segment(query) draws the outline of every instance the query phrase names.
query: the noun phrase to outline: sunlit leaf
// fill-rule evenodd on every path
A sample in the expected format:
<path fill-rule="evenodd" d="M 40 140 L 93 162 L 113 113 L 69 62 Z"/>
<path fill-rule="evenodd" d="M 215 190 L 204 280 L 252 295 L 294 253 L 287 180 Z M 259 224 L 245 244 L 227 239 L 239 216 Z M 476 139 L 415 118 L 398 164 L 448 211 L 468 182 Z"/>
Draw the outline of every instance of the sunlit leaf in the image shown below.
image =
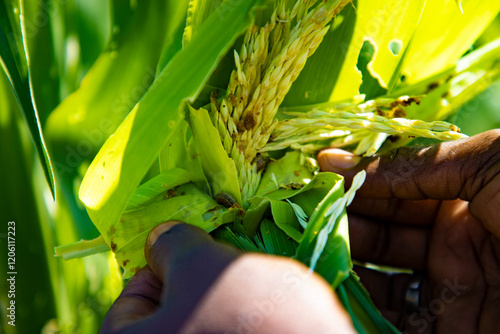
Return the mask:
<path fill-rule="evenodd" d="M 221 6 L 219 11 L 214 12 L 204 24 L 202 29 L 185 48 L 176 55 L 157 78 L 147 93 L 123 122 L 113 136 L 109 138 L 90 166 L 80 188 L 80 197 L 93 221 L 108 242 L 107 232 L 116 224 L 130 197 L 164 144 L 172 133 L 171 131 L 182 117 L 180 112 L 184 101 L 193 101 L 210 75 L 220 58 L 231 45 L 239 34 L 251 22 L 249 13 L 256 1 L 239 1 L 233 7 Z"/>
<path fill-rule="evenodd" d="M 480 34 L 497 15 L 500 10 L 500 2 L 462 0 L 463 15 L 455 0 L 427 1 L 421 20 L 413 38 L 410 52 L 406 57 L 403 72 L 409 82 L 413 83 L 453 65 L 471 46 L 475 40 Z"/>
<path fill-rule="evenodd" d="M 193 136 L 197 149 L 205 176 L 210 185 L 213 197 L 222 192 L 229 194 L 242 206 L 242 202 L 241 191 L 239 186 L 235 162 L 229 157 L 222 144 L 219 138 L 219 134 L 217 130 L 212 124 L 210 117 L 205 109 L 196 110 L 190 106 L 190 120 L 192 128 Z"/>

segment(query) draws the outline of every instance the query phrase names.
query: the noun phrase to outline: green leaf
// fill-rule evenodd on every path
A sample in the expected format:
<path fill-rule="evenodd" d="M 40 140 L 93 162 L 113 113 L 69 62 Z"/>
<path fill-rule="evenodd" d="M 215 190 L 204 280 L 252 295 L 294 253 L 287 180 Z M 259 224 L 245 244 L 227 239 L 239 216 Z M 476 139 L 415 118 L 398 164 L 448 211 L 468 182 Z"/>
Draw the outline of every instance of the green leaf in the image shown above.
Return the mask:
<path fill-rule="evenodd" d="M 182 47 L 183 32 L 184 32 L 187 15 L 189 0 L 178 0 L 176 1 L 167 1 L 166 4 L 168 7 L 167 11 L 169 14 L 169 20 L 167 20 L 167 33 L 161 55 L 157 67 L 157 73 L 161 73 L 168 63 Z"/>
<path fill-rule="evenodd" d="M 288 189 L 296 183 L 298 184 L 295 186 L 304 186 L 312 179 L 313 175 L 306 167 L 301 164 L 301 153 L 297 151 L 286 152 L 285 156 L 278 160 L 272 161 L 266 165 L 266 169 L 256 193 L 256 196 L 264 196 L 281 188 Z M 276 199 L 276 194 L 274 196 Z"/>
<path fill-rule="evenodd" d="M 9 6 L 7 2 L 0 2 L 0 61 L 10 81 L 16 99 L 28 128 L 47 181 L 49 185 L 53 198 L 55 199 L 55 188 L 54 177 L 51 162 L 46 148 L 35 102 L 32 97 L 31 90 L 30 74 L 26 64 L 30 63 L 23 46 L 25 42 L 24 37 L 15 27 L 19 26 L 14 17 L 14 7 Z M 18 15 L 23 15 L 23 6 L 16 7 Z"/>
<path fill-rule="evenodd" d="M 6 269 L 0 272 L 0 279 L 4 282 L 9 278 L 7 267 L 13 258 L 8 255 L 7 247 L 8 241 L 7 237 L 12 238 L 15 232 L 15 267 L 18 273 L 15 283 L 15 304 L 18 311 L 15 315 L 15 327 L 7 324 L 10 320 L 4 312 L 0 324 L 0 333 L 38 333 L 48 318 L 54 317 L 56 313 L 55 305 L 56 299 L 52 291 L 55 286 L 51 281 L 59 274 L 54 269 L 54 259 L 51 253 L 52 237 L 55 232 L 42 216 L 38 199 L 48 192 L 40 166 L 37 174 L 34 167 L 38 165 L 33 162 L 34 153 L 25 129 L 20 112 L 9 82 L 1 67 L 0 69 L 0 154 L 2 161 L 0 165 L 0 201 L 1 205 L 0 218 L 2 225 L 1 245 L 6 251 L 0 252 L 0 265 Z M 12 298 L 8 298 L 8 283 L 2 284 L 2 294 L 0 298 L 0 304 L 7 305 Z M 42 184 L 43 192 L 33 184 Z M 44 197 L 43 205 L 51 204 Z M 15 227 L 15 231 L 10 227 Z"/>
<path fill-rule="evenodd" d="M 147 93 L 122 123 L 113 136 L 108 139 L 90 166 L 80 188 L 80 197 L 95 225 L 107 240 L 106 233 L 115 226 L 130 197 L 165 143 L 172 134 L 172 130 L 182 117 L 181 111 L 185 101 L 193 102 L 219 60 L 232 44 L 236 38 L 251 22 L 250 12 L 257 1 L 246 0 L 238 2 L 231 7 L 223 5 L 220 10 L 213 13 L 200 29 L 200 33 L 194 36 L 192 41 L 172 59 L 155 81 Z"/>
<path fill-rule="evenodd" d="M 340 219 L 336 221 L 335 228 L 329 237 L 324 250 L 318 260 L 315 270 L 324 277 L 330 283 L 335 287 L 342 282 L 349 273 L 352 267 L 349 249 L 349 241 L 347 231 L 347 216 L 344 209 Z M 341 199 L 344 194 L 343 188 L 344 184 L 343 178 L 333 173 L 322 173 L 329 175 L 329 177 L 337 181 L 325 197 L 317 206 L 312 214 L 297 250 L 296 259 L 308 265 L 311 264 L 311 261 L 315 255 L 316 245 L 320 231 L 328 224 L 328 213 L 332 206 L 337 200 Z"/>
<path fill-rule="evenodd" d="M 89 240 L 83 240 L 67 245 L 56 247 L 54 249 L 55 256 L 59 256 L 66 260 L 83 257 L 96 254 L 102 252 L 109 251 L 110 249 L 101 236 L 100 236 L 95 239 Z"/>
<path fill-rule="evenodd" d="M 351 272 L 348 278 L 339 285 L 336 290 L 337 295 L 341 302 L 349 313 L 353 322 L 354 327 L 358 333 L 364 333 L 368 334 L 377 333 L 383 334 L 390 333 L 399 333 L 399 331 L 384 318 L 371 300 L 369 295 L 365 288 L 363 287 L 355 273 Z"/>
<path fill-rule="evenodd" d="M 53 38 L 51 34 L 51 28 L 54 24 L 52 21 L 50 6 L 48 0 L 23 0 L 24 18 L 24 28 L 26 39 L 26 53 L 28 54 L 30 75 L 31 79 L 32 94 L 36 103 L 39 118 L 43 128 L 49 114 L 57 105 L 60 101 L 59 98 L 60 78 L 57 74 L 57 69 Z M 44 13 L 46 16 L 45 20 L 47 24 L 39 25 L 40 13 Z M 96 49 L 92 47 L 84 49 Z M 97 13 L 101 13 L 100 9 Z M 108 14 L 104 11 L 104 15 Z M 51 155 L 51 159 L 55 158 Z"/>
<path fill-rule="evenodd" d="M 290 204 L 286 202 L 279 200 L 270 200 L 271 210 L 275 224 L 288 236 L 294 240 L 298 242 L 301 240 L 302 236 L 301 228 L 297 218 Z"/>
<path fill-rule="evenodd" d="M 344 195 L 333 203 L 328 211 L 324 216 L 327 220 L 327 224 L 318 232 L 317 237 L 316 244 L 312 255 L 310 267 L 314 270 L 319 259 L 323 253 L 330 237 L 330 234 L 335 231 L 336 236 L 342 236 L 345 241 L 346 239 L 347 245 L 349 239 L 347 225 L 337 224 L 337 219 L 344 215 L 345 217 L 345 209 L 352 201 L 356 192 L 362 185 L 366 177 L 366 172 L 363 170 L 354 177 L 351 187 Z"/>
<path fill-rule="evenodd" d="M 262 246 L 265 250 L 266 253 L 275 255 L 291 257 L 295 254 L 298 244 L 294 240 L 289 238 L 286 234 L 271 221 L 266 219 L 261 222 L 260 227 L 260 235 L 262 242 Z"/>
<path fill-rule="evenodd" d="M 411 49 L 406 57 L 403 71 L 408 83 L 413 83 L 439 72 L 455 63 L 471 46 L 476 39 L 500 11 L 500 2 L 462 0 L 463 10 L 463 15 L 457 5 L 455 0 L 444 0 L 442 1 L 427 1 L 419 24 L 412 41 Z"/>
<path fill-rule="evenodd" d="M 235 163 L 228 155 L 221 142 L 219 134 L 217 130 L 213 125 L 207 110 L 203 109 L 196 110 L 189 105 L 190 115 L 190 121 L 193 134 L 193 138 L 196 144 L 198 155 L 200 159 L 204 174 L 209 183 L 213 197 L 222 192 L 230 195 L 242 206 L 242 200 Z"/>
<path fill-rule="evenodd" d="M 223 228 L 215 230 L 212 234 L 215 239 L 222 242 L 228 243 L 233 246 L 237 248 L 246 252 L 261 252 L 264 250 L 257 246 L 249 237 L 245 235 L 241 235 L 236 233 L 228 227 Z"/>
<path fill-rule="evenodd" d="M 359 94 L 359 90 L 364 79 L 357 67 L 358 59 L 364 43 L 368 40 L 374 47 L 373 57 L 367 67 L 370 77 L 376 78 L 382 87 L 386 88 L 398 67 L 413 34 L 419 22 L 425 0 L 408 1 L 402 2 L 397 0 L 385 1 L 357 0 L 352 3 L 354 8 L 347 6 L 335 19 L 332 24 L 332 28 L 325 37 L 324 41 L 313 56 L 308 61 L 303 71 L 292 87 L 284 102 L 283 106 L 292 106 L 331 101 L 338 101 L 350 99 Z"/>
<path fill-rule="evenodd" d="M 188 183 L 168 190 L 166 195 L 151 203 L 131 211 L 124 212 L 119 221 L 113 228 L 110 244 L 111 249 L 115 252 L 116 259 L 125 270 L 124 278 L 129 277 L 146 264 L 143 251 L 147 236 L 151 229 L 162 222 L 170 220 L 180 220 L 201 228 L 209 233 L 221 225 L 234 221 L 238 211 L 230 209 L 221 208 L 218 203 L 192 183 Z"/>
<path fill-rule="evenodd" d="M 168 14 L 167 7 L 163 0 L 155 0 L 144 2 L 139 2 L 132 12 L 125 3 L 113 7 L 115 16 L 112 28 L 112 35 L 106 48 L 99 56 L 85 76 L 80 86 L 60 104 L 50 115 L 45 126 L 45 135 L 61 191 L 71 209 L 81 237 L 85 239 L 96 238 L 98 232 L 78 198 L 78 187 L 85 171 L 92 160 L 108 137 L 114 132 L 125 117 L 146 91 L 155 77 L 155 70 L 164 37 L 170 32 L 164 28 L 167 24 L 165 18 Z M 73 18 L 77 14 L 61 4 L 62 8 L 52 7 L 51 16 L 59 13 Z M 60 38 L 74 40 L 74 32 L 62 30 L 54 21 L 56 33 L 65 33 Z M 69 80 L 68 75 L 60 68 L 60 80 Z M 66 45 L 59 40 L 61 49 Z M 63 64 L 70 60 L 62 59 Z M 61 81 L 61 86 L 67 86 Z"/>
<path fill-rule="evenodd" d="M 155 68 L 159 57 L 164 36 L 166 8 L 164 1 L 155 0 L 148 2 L 140 2 L 127 25 L 122 25 L 111 41 L 107 49 L 103 51 L 83 80 L 79 88 L 62 102 L 51 114 L 47 122 L 45 131 L 49 147 L 54 160 L 55 169 L 59 177 L 70 179 L 71 184 L 81 164 L 90 162 L 107 139 L 117 128 L 126 116 L 147 90 L 155 77 Z M 161 33 L 150 34 L 149 31 L 159 29 Z"/>
<path fill-rule="evenodd" d="M 172 189 L 183 184 L 193 181 L 193 176 L 185 170 L 177 168 L 173 168 L 157 176 L 138 187 L 130 199 L 127 204 L 126 211 L 136 210 L 153 200 L 157 199 L 158 196 L 162 196 L 167 189 Z"/>
<path fill-rule="evenodd" d="M 160 171 L 164 172 L 176 167 L 179 168 L 187 169 L 189 164 L 188 155 L 188 147 L 187 140 L 186 136 L 188 131 L 188 123 L 184 121 L 180 121 L 172 131 L 174 134 L 167 142 L 162 149 L 159 155 L 159 161 Z"/>
<path fill-rule="evenodd" d="M 222 0 L 190 0 L 188 8 L 186 24 L 184 31 L 183 40 L 183 45 L 187 45 L 192 40 L 194 35 L 202 24 L 210 15 L 222 2 Z"/>

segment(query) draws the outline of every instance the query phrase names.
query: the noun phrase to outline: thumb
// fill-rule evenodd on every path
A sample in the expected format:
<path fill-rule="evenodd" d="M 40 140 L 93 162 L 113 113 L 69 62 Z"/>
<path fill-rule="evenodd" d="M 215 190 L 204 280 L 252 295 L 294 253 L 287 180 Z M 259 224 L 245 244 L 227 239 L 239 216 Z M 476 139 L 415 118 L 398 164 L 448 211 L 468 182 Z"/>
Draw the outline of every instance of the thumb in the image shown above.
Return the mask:
<path fill-rule="evenodd" d="M 159 225 L 151 230 L 146 243 L 145 252 L 148 265 L 151 269 L 163 283 L 163 290 L 161 300 L 161 313 L 169 319 L 169 329 L 174 333 L 181 329 L 189 317 L 213 284 L 228 265 L 238 257 L 240 253 L 236 249 L 216 242 L 205 232 L 200 228 L 177 221 L 172 221 Z M 164 325 L 167 319 L 163 318 Z"/>

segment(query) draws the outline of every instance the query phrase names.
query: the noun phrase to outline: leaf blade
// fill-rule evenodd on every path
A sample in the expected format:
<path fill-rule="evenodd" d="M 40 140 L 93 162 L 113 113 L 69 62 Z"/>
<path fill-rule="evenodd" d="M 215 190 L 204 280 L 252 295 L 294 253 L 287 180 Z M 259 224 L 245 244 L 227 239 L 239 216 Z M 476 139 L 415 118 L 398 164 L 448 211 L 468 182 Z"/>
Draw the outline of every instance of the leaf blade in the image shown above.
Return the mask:
<path fill-rule="evenodd" d="M 23 65 L 28 63 L 24 47 L 19 45 L 13 45 L 15 37 L 9 41 L 9 37 L 16 36 L 9 19 L 6 2 L 0 3 L 0 22 L 2 22 L 0 32 L 0 62 L 4 69 L 10 81 L 17 102 L 23 115 L 23 118 L 28 128 L 46 179 L 51 191 L 53 197 L 55 200 L 55 183 L 52 165 L 45 143 L 41 127 L 35 102 L 31 92 L 31 86 L 29 70 L 25 73 L 21 73 Z M 23 10 L 21 5 L 20 11 L 22 16 Z M 22 41 L 24 46 L 24 36 Z"/>
<path fill-rule="evenodd" d="M 110 240 L 105 234 L 118 220 L 130 197 L 163 145 L 169 139 L 168 135 L 182 117 L 180 111 L 184 101 L 193 101 L 216 66 L 217 62 L 234 41 L 241 31 L 249 25 L 251 16 L 250 12 L 257 1 L 246 0 L 237 3 L 234 7 L 222 6 L 224 10 L 214 13 L 205 23 L 205 29 L 195 36 L 191 42 L 173 58 L 157 78 L 144 97 L 122 123 L 116 132 L 103 146 L 89 168 L 83 180 L 79 194 L 92 220 L 109 244 Z"/>

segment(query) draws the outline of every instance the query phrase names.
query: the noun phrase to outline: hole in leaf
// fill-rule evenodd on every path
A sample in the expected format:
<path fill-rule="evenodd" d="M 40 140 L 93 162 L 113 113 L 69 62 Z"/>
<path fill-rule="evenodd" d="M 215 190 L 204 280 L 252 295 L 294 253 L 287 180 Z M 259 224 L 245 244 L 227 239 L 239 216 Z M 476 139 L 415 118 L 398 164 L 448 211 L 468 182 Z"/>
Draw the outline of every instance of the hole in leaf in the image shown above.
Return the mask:
<path fill-rule="evenodd" d="M 403 43 L 399 40 L 391 40 L 389 44 L 389 48 L 391 51 L 393 55 L 398 56 L 401 51 L 403 47 Z"/>
<path fill-rule="evenodd" d="M 359 89 L 360 94 L 365 94 L 365 99 L 368 100 L 384 95 L 387 91 L 381 84 L 376 73 L 372 73 L 370 65 L 376 54 L 376 44 L 370 39 L 366 39 L 363 44 L 359 54 L 357 64 L 356 66 L 362 74 L 362 83 Z"/>

